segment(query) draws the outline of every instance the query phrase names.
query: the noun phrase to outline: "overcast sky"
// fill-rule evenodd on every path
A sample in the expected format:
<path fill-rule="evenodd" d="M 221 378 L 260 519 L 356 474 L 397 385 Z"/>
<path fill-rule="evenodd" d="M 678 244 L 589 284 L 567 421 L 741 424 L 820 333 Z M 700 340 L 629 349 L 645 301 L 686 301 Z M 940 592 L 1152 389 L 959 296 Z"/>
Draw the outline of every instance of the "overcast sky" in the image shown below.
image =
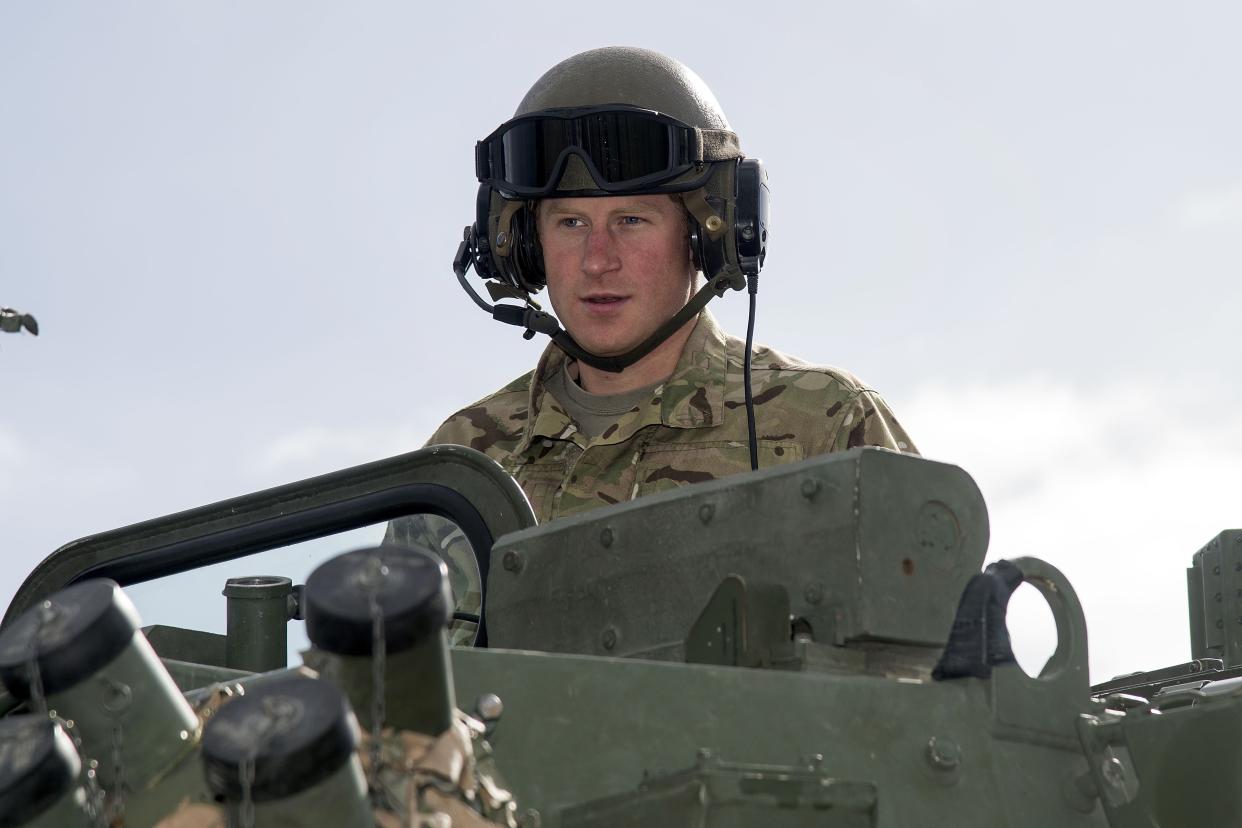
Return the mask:
<path fill-rule="evenodd" d="M 763 158 L 773 181 L 773 237 L 760 291 L 757 338 L 802 358 L 854 370 L 884 394 L 925 454 L 960 465 L 976 477 L 990 506 L 993 558 L 1038 554 L 1067 573 L 1087 610 L 1094 680 L 1188 659 L 1184 569 L 1199 546 L 1242 521 L 1242 116 L 1240 106 L 1242 8 L 1234 3 L 1038 3 L 1021 12 L 986 2 L 714 3 L 678 17 L 667 2 L 593 5 L 487 3 L 151 2 L 0 3 L 0 303 L 38 316 L 40 337 L 0 335 L 0 607 L 37 562 L 69 539 L 419 447 L 444 416 L 532 368 L 542 345 L 488 319 L 461 292 L 448 265 L 474 206 L 473 143 L 508 117 L 528 86 L 554 62 L 596 45 L 640 45 L 666 52 L 693 67 L 713 88 L 748 153 Z M 1013 624 L 1032 653 L 1053 633 L 1037 599 L 1021 601 Z M 744 331 L 744 297 L 732 294 L 712 306 L 729 329 Z"/>

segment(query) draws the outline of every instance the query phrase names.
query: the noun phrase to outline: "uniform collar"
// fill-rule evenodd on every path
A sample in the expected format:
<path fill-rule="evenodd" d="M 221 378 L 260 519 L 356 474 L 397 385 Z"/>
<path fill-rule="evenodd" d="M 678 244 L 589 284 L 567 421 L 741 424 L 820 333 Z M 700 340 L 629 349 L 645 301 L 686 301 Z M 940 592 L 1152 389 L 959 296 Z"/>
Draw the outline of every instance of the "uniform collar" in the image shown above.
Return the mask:
<path fill-rule="evenodd" d="M 710 312 L 703 310 L 700 315 L 672 373 L 664 383 L 656 388 L 650 400 L 618 418 L 617 423 L 593 441 L 600 444 L 623 443 L 644 426 L 657 424 L 677 428 L 698 428 L 718 425 L 723 421 L 727 366 L 727 345 L 725 335 Z M 548 380 L 567 362 L 567 355 L 550 342 L 539 359 L 529 390 L 527 428 L 517 452 L 524 452 L 537 440 L 571 440 L 583 448 L 590 442 L 577 431 L 577 427 L 562 406 L 548 390 Z"/>

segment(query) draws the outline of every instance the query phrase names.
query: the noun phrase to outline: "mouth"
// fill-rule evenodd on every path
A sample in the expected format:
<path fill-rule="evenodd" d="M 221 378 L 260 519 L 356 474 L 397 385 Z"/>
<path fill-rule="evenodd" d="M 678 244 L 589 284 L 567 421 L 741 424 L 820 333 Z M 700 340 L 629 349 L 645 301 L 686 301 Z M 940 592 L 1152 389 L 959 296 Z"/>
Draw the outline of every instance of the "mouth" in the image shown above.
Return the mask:
<path fill-rule="evenodd" d="M 584 297 L 583 301 L 591 305 L 598 306 L 605 306 L 614 304 L 625 301 L 628 297 L 614 294 L 595 294 Z"/>

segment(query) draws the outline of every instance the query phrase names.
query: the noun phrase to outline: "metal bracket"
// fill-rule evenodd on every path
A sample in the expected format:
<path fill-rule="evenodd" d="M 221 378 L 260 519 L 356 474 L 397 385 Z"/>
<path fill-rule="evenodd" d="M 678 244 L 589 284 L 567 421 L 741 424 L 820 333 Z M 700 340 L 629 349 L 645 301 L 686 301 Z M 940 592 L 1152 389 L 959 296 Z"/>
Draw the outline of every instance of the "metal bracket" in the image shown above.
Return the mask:
<path fill-rule="evenodd" d="M 790 602 L 787 590 L 781 585 L 760 582 L 748 584 L 740 575 L 730 574 L 723 579 L 692 626 L 685 641 L 686 662 L 693 663 L 751 667 L 772 667 L 793 660 L 793 648 L 790 633 Z"/>
<path fill-rule="evenodd" d="M 1086 623 L 1080 602 L 1065 576 L 1054 566 L 1033 556 L 1011 561 L 1022 571 L 1023 580 L 1038 589 L 1048 603 L 1055 621 L 1058 640 L 1057 647 L 1037 678 L 1030 677 L 1016 664 L 999 665 L 993 672 L 991 680 L 992 732 L 999 738 L 1031 742 L 1078 752 L 1081 748 L 1075 726 L 1078 714 L 1086 712 L 1089 702 L 1088 656 Z"/>

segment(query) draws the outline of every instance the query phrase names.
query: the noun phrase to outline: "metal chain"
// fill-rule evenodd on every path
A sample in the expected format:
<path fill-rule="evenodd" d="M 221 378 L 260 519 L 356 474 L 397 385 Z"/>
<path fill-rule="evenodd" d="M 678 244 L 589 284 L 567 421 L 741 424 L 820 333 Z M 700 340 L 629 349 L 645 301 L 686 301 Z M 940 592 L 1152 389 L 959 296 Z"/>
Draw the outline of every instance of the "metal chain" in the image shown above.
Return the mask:
<path fill-rule="evenodd" d="M 73 721 L 64 718 L 55 710 L 49 709 L 44 689 L 38 657 L 38 640 L 44 625 L 55 620 L 58 614 L 55 607 L 50 600 L 44 600 L 40 606 L 37 614 L 35 627 L 30 639 L 25 664 L 30 690 L 30 701 L 34 712 L 46 715 L 53 721 L 60 725 L 70 738 L 80 759 L 86 764 L 85 774 L 87 790 L 87 806 L 88 816 L 95 825 L 105 828 L 108 824 L 108 815 L 105 806 L 106 794 L 99 783 L 97 772 L 97 761 L 86 757 L 81 739 Z"/>
<path fill-rule="evenodd" d="M 386 642 L 383 611 L 379 601 L 380 587 L 389 570 L 378 557 L 372 560 L 373 569 L 372 576 L 369 580 L 369 607 L 372 625 L 372 678 L 370 768 L 369 780 L 373 801 L 379 802 L 381 796 L 380 772 L 383 759 L 382 732 L 385 716 Z"/>
<path fill-rule="evenodd" d="M 98 780 L 96 760 L 86 758 L 81 740 L 73 720 L 64 719 L 53 709 L 48 714 L 51 719 L 60 725 L 70 738 L 78 755 L 86 765 L 84 776 L 86 780 L 87 811 L 92 823 L 101 828 L 106 828 L 108 822 L 106 810 L 104 806 L 106 795 Z"/>
<path fill-rule="evenodd" d="M 122 757 L 122 747 L 123 731 L 119 716 L 114 723 L 112 734 L 112 748 L 114 772 L 114 791 L 111 811 L 111 815 L 116 822 L 123 822 L 125 807 L 125 790 L 124 767 Z"/>
<path fill-rule="evenodd" d="M 239 828 L 254 828 L 255 810 L 253 795 L 253 786 L 256 774 L 256 758 L 272 739 L 287 731 L 297 718 L 296 709 L 278 700 L 270 698 L 263 701 L 262 708 L 265 717 L 254 726 L 254 739 L 239 763 L 238 772 L 241 791 L 241 800 L 239 808 Z"/>
<path fill-rule="evenodd" d="M 109 816 L 114 823 L 123 825 L 125 808 L 125 769 L 123 759 L 123 718 L 132 703 L 133 696 L 131 688 L 122 682 L 108 681 L 108 694 L 103 705 L 105 712 L 113 721 L 111 748 L 113 767 L 112 799 Z"/>
<path fill-rule="evenodd" d="M 254 805 L 252 793 L 252 789 L 255 773 L 255 755 L 258 751 L 258 744 L 243 757 L 239 766 L 239 775 L 241 787 L 241 801 L 239 809 L 239 820 L 240 828 L 254 828 Z"/>

